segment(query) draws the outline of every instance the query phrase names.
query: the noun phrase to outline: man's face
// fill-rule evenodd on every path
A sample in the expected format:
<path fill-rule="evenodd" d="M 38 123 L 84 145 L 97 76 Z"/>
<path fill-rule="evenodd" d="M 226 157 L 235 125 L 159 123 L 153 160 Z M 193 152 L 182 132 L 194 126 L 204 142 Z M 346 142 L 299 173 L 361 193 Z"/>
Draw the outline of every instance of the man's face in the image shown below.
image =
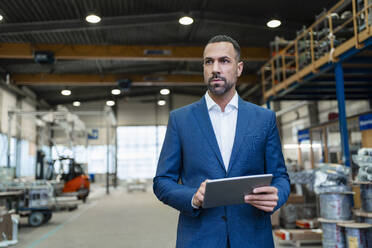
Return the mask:
<path fill-rule="evenodd" d="M 215 43 L 211 43 L 206 46 L 204 50 L 203 60 L 204 76 L 204 80 L 207 85 L 210 92 L 215 95 L 222 95 L 234 88 L 236 84 L 238 78 L 241 74 L 243 67 L 243 62 L 237 61 L 236 53 L 232 44 L 228 42 L 217 42 Z"/>

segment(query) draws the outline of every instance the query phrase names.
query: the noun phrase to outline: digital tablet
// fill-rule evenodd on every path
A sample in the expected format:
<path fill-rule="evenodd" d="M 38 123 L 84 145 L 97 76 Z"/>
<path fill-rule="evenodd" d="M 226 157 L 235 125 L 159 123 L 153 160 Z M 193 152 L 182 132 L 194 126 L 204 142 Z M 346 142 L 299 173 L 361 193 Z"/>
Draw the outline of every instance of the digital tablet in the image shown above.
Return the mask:
<path fill-rule="evenodd" d="M 204 196 L 204 200 L 202 206 L 204 208 L 209 208 L 237 204 L 244 204 L 244 196 L 252 193 L 254 188 L 265 186 L 270 186 L 273 175 L 271 174 L 262 174 L 258 175 L 235 177 L 210 180 L 206 181 L 206 187 Z"/>

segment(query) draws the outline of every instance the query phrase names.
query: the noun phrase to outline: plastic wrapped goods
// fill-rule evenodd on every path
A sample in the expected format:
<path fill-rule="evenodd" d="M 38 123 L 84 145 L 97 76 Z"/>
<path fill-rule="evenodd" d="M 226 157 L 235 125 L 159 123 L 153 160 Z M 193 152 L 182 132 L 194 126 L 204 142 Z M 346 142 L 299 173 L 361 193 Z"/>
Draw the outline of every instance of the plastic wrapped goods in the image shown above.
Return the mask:
<path fill-rule="evenodd" d="M 350 170 L 348 167 L 342 165 L 336 164 L 328 164 L 324 163 L 319 165 L 319 169 L 317 169 L 315 173 L 314 188 L 315 193 L 319 194 L 329 192 L 342 192 L 351 191 L 351 187 L 347 185 L 347 180 L 349 176 Z"/>

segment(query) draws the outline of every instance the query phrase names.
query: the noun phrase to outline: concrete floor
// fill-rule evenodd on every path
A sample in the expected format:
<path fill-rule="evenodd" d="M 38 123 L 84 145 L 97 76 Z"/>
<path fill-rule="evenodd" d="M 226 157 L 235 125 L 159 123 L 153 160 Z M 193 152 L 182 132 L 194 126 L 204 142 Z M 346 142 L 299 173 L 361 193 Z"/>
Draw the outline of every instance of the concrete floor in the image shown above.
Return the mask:
<path fill-rule="evenodd" d="M 26 248 L 46 248 L 55 247 L 74 248 L 131 247 L 148 247 L 161 248 L 174 247 L 176 236 L 177 212 L 165 206 L 157 200 L 152 194 L 152 190 L 148 189 L 147 193 L 135 192 L 128 194 L 123 188 L 113 189 L 110 190 L 111 195 L 105 196 L 105 188 L 99 188 L 95 187 L 86 204 L 80 204 L 77 210 L 70 212 L 55 212 L 50 222 L 38 228 L 27 227 L 27 218 L 21 220 L 21 227 L 19 231 L 19 242 L 15 247 Z"/>
<path fill-rule="evenodd" d="M 126 247 L 133 248 L 162 248 L 175 247 L 177 219 L 178 212 L 164 205 L 156 199 L 150 186 L 146 193 L 136 191 L 128 194 L 125 189 L 121 187 L 110 190 L 110 195 L 105 195 L 105 188 L 94 185 L 93 191 L 89 197 L 86 204 L 80 204 L 77 210 L 69 212 L 55 212 L 50 222 L 38 228 L 32 228 L 27 225 L 27 219 L 21 219 L 21 223 L 19 233 L 19 243 L 14 247 L 25 248 L 48 248 L 52 247 L 57 248 L 61 247 L 66 248 L 106 248 Z M 292 247 L 290 246 L 277 246 L 275 247 Z"/>

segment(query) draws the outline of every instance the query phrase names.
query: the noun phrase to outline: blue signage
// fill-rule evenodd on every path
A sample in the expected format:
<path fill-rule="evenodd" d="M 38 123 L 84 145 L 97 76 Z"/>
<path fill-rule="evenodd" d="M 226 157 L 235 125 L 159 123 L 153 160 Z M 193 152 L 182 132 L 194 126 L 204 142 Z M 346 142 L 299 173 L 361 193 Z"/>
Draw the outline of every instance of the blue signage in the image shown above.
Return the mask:
<path fill-rule="evenodd" d="M 305 140 L 310 140 L 310 133 L 308 129 L 304 129 L 306 130 L 302 130 L 298 131 L 298 142 L 301 142 Z"/>
<path fill-rule="evenodd" d="M 359 116 L 359 124 L 361 132 L 363 130 L 365 130 L 372 129 L 372 113 L 368 114 Z"/>
<path fill-rule="evenodd" d="M 88 139 L 93 140 L 97 140 L 98 138 L 98 129 L 92 129 L 90 133 L 88 133 Z"/>

